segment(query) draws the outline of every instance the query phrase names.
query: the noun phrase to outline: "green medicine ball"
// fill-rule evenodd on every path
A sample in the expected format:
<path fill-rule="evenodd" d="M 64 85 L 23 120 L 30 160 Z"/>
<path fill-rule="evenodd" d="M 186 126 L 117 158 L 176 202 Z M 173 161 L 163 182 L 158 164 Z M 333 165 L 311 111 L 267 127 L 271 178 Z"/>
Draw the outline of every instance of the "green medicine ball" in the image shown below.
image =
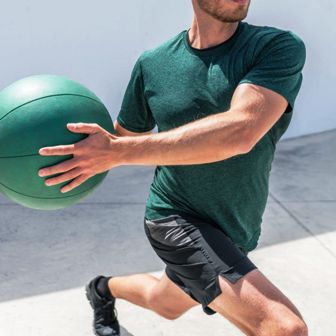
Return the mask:
<path fill-rule="evenodd" d="M 14 83 L 0 92 L 0 191 L 13 201 L 30 208 L 48 210 L 64 208 L 78 202 L 94 190 L 103 180 L 107 174 L 107 172 L 94 176 L 78 187 L 67 193 L 63 193 L 59 190 L 70 181 L 54 186 L 47 186 L 43 183 L 48 177 L 41 178 L 38 174 L 38 169 L 56 164 L 72 157 L 71 155 L 63 156 L 42 156 L 37 152 L 43 147 L 72 144 L 83 139 L 88 135 L 71 133 L 66 127 L 67 123 L 97 123 L 109 132 L 114 133 L 112 120 L 106 108 L 97 96 L 81 85 L 75 82 L 59 76 L 42 75 L 25 78 Z"/>

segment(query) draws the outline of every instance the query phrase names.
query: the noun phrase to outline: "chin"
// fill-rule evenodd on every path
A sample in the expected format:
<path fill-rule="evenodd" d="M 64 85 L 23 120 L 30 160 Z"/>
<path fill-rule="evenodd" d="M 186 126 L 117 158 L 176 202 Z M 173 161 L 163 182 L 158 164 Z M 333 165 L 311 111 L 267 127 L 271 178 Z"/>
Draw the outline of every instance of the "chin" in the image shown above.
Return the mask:
<path fill-rule="evenodd" d="M 239 22 L 240 21 L 244 20 L 247 16 L 247 14 L 243 15 L 235 16 L 215 16 L 216 19 L 222 22 L 231 23 Z"/>

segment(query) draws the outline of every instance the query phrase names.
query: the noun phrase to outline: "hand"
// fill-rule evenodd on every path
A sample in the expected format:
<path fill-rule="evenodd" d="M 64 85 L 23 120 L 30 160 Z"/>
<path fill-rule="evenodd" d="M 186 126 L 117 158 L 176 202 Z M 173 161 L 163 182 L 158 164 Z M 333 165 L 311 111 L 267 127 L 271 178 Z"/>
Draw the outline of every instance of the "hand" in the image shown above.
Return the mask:
<path fill-rule="evenodd" d="M 120 156 L 117 149 L 116 141 L 119 137 L 109 133 L 97 124 L 92 124 L 78 123 L 76 124 L 68 124 L 67 127 L 71 132 L 76 133 L 89 134 L 89 136 L 83 140 L 71 145 L 62 145 L 58 146 L 41 148 L 38 153 L 43 156 L 54 156 L 73 155 L 73 158 L 70 159 L 53 166 L 45 168 L 39 169 L 39 177 L 47 176 L 57 174 L 62 174 L 46 180 L 45 185 L 50 186 L 73 180 L 61 189 L 63 193 L 68 192 L 77 187 L 94 175 L 104 172 L 110 169 L 121 165 Z"/>

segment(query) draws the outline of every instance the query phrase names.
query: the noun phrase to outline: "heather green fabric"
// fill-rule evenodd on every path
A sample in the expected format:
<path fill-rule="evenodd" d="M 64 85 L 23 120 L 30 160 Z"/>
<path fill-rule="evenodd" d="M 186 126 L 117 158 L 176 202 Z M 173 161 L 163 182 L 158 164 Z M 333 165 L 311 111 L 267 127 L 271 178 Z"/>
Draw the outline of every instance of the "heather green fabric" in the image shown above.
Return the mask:
<path fill-rule="evenodd" d="M 217 225 L 238 245 L 248 251 L 255 249 L 260 234 L 261 222 L 267 199 L 269 177 L 276 144 L 288 127 L 292 117 L 294 104 L 302 83 L 302 70 L 305 62 L 306 52 L 304 42 L 295 33 L 273 27 L 252 25 L 242 21 L 232 37 L 220 45 L 202 50 L 191 48 L 186 30 L 157 48 L 144 52 L 137 61 L 133 70 L 118 117 L 119 124 L 132 132 L 143 132 L 152 130 L 156 124 L 160 133 L 209 115 L 227 111 L 234 91 L 239 84 L 252 83 L 268 88 L 282 95 L 288 102 L 288 107 L 280 119 L 249 153 L 237 156 L 221 161 L 207 164 L 175 166 L 157 166 L 146 205 L 145 218 L 155 219 L 176 213 L 194 215 Z"/>

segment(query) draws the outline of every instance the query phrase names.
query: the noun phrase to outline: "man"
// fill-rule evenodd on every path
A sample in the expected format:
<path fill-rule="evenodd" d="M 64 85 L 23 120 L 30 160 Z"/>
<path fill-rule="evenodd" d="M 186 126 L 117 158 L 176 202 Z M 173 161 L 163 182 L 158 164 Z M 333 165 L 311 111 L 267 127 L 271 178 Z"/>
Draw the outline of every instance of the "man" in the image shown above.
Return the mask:
<path fill-rule="evenodd" d="M 115 299 L 120 298 L 149 309 L 169 319 L 176 319 L 192 307 L 201 304 L 206 314 L 218 313 L 233 323 L 246 335 L 299 336 L 307 335 L 307 327 L 300 313 L 287 297 L 264 276 L 246 255 L 256 247 L 260 231 L 260 226 L 268 194 L 268 180 L 276 144 L 289 125 L 293 111 L 294 103 L 302 83 L 302 71 L 305 61 L 305 46 L 301 39 L 292 32 L 272 27 L 251 25 L 242 21 L 247 16 L 250 0 L 193 0 L 194 18 L 190 30 L 182 32 L 156 49 L 143 53 L 136 63 L 115 126 L 116 134 L 110 134 L 95 124 L 68 124 L 69 131 L 90 135 L 78 144 L 41 149 L 41 155 L 59 155 L 72 154 L 73 158 L 55 166 L 40 171 L 40 176 L 59 175 L 48 179 L 49 185 L 70 181 L 61 191 L 68 192 L 94 175 L 121 165 L 157 165 L 147 202 L 144 223 L 147 236 L 156 253 L 166 264 L 165 274 L 160 279 L 144 274 L 121 277 L 95 277 L 87 287 L 87 296 L 94 310 L 94 330 L 97 335 L 119 335 L 119 326 L 115 311 Z M 156 124 L 159 132 L 151 133 Z"/>

